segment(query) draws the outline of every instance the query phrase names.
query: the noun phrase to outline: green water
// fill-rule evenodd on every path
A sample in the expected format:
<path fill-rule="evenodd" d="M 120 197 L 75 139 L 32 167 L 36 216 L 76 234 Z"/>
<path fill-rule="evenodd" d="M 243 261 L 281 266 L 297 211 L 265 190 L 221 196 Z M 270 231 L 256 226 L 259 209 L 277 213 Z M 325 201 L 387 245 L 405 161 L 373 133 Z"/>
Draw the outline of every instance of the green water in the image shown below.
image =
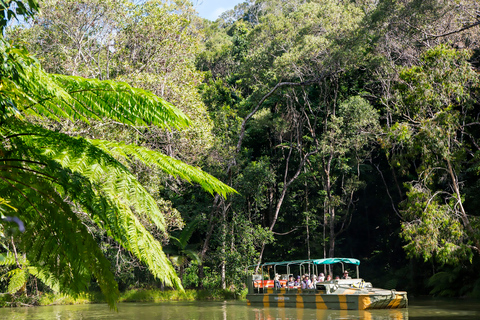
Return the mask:
<path fill-rule="evenodd" d="M 87 305 L 10 308 L 0 309 L 0 319 L 13 320 L 33 319 L 38 320 L 62 319 L 75 320 L 91 320 L 110 319 L 114 320 L 135 319 L 143 320 L 160 319 L 189 319 L 207 320 L 244 319 L 265 320 L 288 319 L 316 319 L 329 320 L 334 319 L 393 320 L 414 319 L 418 320 L 451 319 L 458 320 L 463 319 L 467 320 L 480 319 L 480 301 L 448 300 L 413 300 L 408 309 L 359 311 L 298 309 L 292 308 L 266 308 L 250 307 L 244 302 L 177 302 L 155 303 L 127 303 L 119 304 L 119 313 L 110 311 L 106 305 Z"/>

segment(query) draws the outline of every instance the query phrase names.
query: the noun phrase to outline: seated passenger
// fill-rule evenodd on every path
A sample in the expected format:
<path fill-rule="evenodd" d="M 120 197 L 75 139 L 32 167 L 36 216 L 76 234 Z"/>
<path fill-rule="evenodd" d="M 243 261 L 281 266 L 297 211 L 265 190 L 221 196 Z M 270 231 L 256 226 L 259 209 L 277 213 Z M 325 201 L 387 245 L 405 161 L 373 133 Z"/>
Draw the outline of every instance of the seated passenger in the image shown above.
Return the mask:
<path fill-rule="evenodd" d="M 313 278 L 309 287 L 309 289 L 313 289 L 316 288 L 316 283 L 318 282 L 317 280 L 317 276 L 315 275 L 313 275 Z"/>
<path fill-rule="evenodd" d="M 326 281 L 331 281 L 332 279 L 332 277 L 329 273 L 326 279 Z"/>
<path fill-rule="evenodd" d="M 293 276 L 290 276 L 288 281 L 287 283 L 287 287 L 289 288 L 293 288 L 295 286 L 295 282 Z"/>
<path fill-rule="evenodd" d="M 343 274 L 342 279 L 350 279 L 352 278 L 348 275 L 348 271 L 346 269 Z"/>
<path fill-rule="evenodd" d="M 297 278 L 294 285 L 296 286 L 294 287 L 299 287 L 301 284 L 301 277 L 299 276 L 297 276 Z"/>
<path fill-rule="evenodd" d="M 308 275 L 305 275 L 305 277 L 303 281 L 302 282 L 302 289 L 305 289 L 310 288 L 311 284 L 311 280 L 310 280 Z"/>
<path fill-rule="evenodd" d="M 324 282 L 325 281 L 325 277 L 324 273 L 320 273 L 319 277 L 318 278 L 318 282 Z"/>
<path fill-rule="evenodd" d="M 281 284 L 279 280 L 280 276 L 281 275 L 276 274 L 278 275 L 275 276 L 274 285 L 276 289 L 281 288 Z"/>

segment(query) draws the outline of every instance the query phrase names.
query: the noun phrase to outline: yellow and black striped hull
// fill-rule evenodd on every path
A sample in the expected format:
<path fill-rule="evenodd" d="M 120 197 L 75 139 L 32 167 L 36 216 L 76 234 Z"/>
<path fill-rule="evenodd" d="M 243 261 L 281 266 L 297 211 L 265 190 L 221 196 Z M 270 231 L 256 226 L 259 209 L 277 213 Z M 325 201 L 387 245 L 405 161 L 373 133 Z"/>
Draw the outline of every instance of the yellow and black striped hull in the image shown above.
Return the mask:
<path fill-rule="evenodd" d="M 255 293 L 247 295 L 248 305 L 254 305 L 268 307 L 282 307 L 305 308 L 324 309 L 347 310 L 382 309 L 400 308 L 404 308 L 408 306 L 408 301 L 406 292 L 398 292 L 386 290 L 378 290 L 368 293 L 363 290 L 350 289 L 342 290 L 343 292 L 329 294 L 318 292 L 318 290 L 276 289 L 269 288 L 263 293 Z"/>

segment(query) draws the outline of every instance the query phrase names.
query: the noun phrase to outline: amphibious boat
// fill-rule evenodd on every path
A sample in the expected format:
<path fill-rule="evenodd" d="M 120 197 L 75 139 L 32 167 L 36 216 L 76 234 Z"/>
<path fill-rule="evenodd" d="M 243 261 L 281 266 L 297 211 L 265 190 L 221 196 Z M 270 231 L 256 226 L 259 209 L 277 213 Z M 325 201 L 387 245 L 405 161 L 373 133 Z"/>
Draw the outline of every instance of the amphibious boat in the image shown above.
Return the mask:
<path fill-rule="evenodd" d="M 374 288 L 370 282 L 365 282 L 359 275 L 360 260 L 349 258 L 330 258 L 326 259 L 314 259 L 264 263 L 260 265 L 257 273 L 248 275 L 247 280 L 248 289 L 247 300 L 248 305 L 252 305 L 268 307 L 285 307 L 350 310 L 404 308 L 408 306 L 407 292 L 401 291 Z M 301 274 L 312 274 L 317 275 L 321 272 L 331 270 L 334 264 L 340 264 L 344 275 L 345 264 L 356 265 L 356 278 L 326 280 L 315 283 L 315 287 L 303 289 L 299 286 L 289 285 L 288 278 L 293 275 L 290 271 L 297 271 Z M 278 280 L 268 280 L 272 271 Z M 286 269 L 286 274 L 277 274 L 277 270 Z"/>

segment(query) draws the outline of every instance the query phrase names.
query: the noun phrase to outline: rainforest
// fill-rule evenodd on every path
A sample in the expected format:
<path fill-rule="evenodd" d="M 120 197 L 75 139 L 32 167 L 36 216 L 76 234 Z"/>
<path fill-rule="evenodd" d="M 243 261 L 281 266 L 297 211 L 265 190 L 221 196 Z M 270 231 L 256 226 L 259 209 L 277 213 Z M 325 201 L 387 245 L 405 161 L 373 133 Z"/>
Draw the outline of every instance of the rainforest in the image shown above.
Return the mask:
<path fill-rule="evenodd" d="M 64 294 L 75 299 L 99 297 L 113 308 L 130 292 L 175 292 L 195 299 L 245 296 L 246 272 L 261 262 L 349 256 L 360 260 L 362 276 L 379 287 L 403 289 L 414 295 L 480 298 L 480 2 L 469 0 L 248 0 L 221 14 L 215 22 L 200 17 L 191 1 L 65 0 L 2 0 L 0 48 L 0 288 L 0 304 L 37 304 L 43 294 Z"/>

